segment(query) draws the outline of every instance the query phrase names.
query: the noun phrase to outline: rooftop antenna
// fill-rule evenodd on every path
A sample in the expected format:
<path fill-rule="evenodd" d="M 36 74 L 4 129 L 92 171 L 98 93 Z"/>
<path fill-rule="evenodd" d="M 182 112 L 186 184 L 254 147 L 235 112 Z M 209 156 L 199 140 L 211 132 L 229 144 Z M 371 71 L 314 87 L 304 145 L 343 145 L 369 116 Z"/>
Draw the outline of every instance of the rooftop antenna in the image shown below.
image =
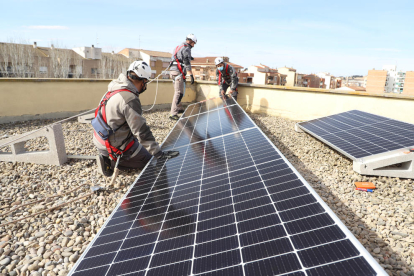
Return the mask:
<path fill-rule="evenodd" d="M 99 47 L 99 43 L 98 32 L 96 35 L 96 43 L 97 47 Z"/>
<path fill-rule="evenodd" d="M 140 39 L 141 35 L 139 35 L 139 48 L 137 49 L 141 49 L 140 45 L 141 41 Z"/>

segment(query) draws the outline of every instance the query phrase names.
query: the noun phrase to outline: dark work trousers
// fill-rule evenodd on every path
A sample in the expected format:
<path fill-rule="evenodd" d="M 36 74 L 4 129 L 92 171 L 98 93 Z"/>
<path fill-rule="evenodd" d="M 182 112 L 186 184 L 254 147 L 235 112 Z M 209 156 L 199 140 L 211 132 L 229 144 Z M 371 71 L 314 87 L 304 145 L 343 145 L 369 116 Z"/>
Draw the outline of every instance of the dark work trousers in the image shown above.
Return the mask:
<path fill-rule="evenodd" d="M 171 71 L 170 76 L 174 81 L 173 86 L 174 84 L 174 94 L 171 107 L 170 115 L 173 116 L 178 114 L 178 111 L 183 109 L 181 102 L 182 99 L 184 95 L 184 80 L 182 76 L 177 78 L 180 74 L 180 73 L 175 71 Z"/>
<path fill-rule="evenodd" d="M 139 143 L 136 141 L 134 145 L 131 149 L 124 153 L 120 160 L 118 167 L 121 170 L 135 169 L 142 170 L 146 165 L 148 163 L 152 156 L 144 147 L 141 148 L 138 153 L 134 156 L 132 156 L 132 155 L 138 147 Z M 117 162 L 111 159 L 111 167 L 114 168 Z"/>
<path fill-rule="evenodd" d="M 237 101 L 238 89 L 236 88 L 232 94 L 232 98 L 233 97 L 235 101 Z M 222 85 L 224 92 L 225 93 L 226 93 L 228 88 L 230 87 L 227 83 L 223 83 Z M 219 96 L 221 97 L 222 96 L 221 93 L 221 89 L 219 92 Z"/>

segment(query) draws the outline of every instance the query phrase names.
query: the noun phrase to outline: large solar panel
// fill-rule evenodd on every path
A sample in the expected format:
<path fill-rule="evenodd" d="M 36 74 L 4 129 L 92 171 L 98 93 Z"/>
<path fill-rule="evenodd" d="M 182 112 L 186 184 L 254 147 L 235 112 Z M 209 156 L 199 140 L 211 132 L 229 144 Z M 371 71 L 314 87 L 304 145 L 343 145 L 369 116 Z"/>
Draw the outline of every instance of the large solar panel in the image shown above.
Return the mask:
<path fill-rule="evenodd" d="M 140 175 L 71 271 L 71 275 L 210 275 L 288 275 L 292 276 L 309 275 L 387 275 L 380 266 L 347 229 L 323 201 L 240 107 L 236 102 L 215 99 L 189 106 L 164 143 L 162 148 L 180 151 L 179 157 L 166 161 L 152 160 Z"/>
<path fill-rule="evenodd" d="M 345 112 L 297 124 L 300 128 L 336 149 L 353 160 L 362 159 L 366 157 L 389 152 L 414 146 L 414 125 L 365 112 L 357 110 Z"/>

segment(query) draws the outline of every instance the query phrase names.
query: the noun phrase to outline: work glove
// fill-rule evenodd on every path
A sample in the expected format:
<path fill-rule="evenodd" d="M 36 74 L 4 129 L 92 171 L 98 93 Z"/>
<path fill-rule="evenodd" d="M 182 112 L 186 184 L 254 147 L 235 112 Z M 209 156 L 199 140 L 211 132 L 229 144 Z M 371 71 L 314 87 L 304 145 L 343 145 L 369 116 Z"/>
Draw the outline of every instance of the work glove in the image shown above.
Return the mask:
<path fill-rule="evenodd" d="M 166 159 L 170 159 L 178 156 L 179 155 L 179 151 L 163 151 L 165 152 L 161 152 L 156 155 L 156 158 L 160 160 Z"/>
<path fill-rule="evenodd" d="M 192 75 L 190 75 L 191 80 L 191 84 L 194 84 L 194 76 Z"/>

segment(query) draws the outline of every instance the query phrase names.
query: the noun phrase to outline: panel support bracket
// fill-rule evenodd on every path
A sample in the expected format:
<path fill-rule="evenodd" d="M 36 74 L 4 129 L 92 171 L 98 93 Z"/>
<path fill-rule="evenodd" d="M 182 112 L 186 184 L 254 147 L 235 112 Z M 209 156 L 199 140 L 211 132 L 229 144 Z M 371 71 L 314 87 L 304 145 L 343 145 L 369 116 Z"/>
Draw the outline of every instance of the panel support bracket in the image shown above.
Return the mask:
<path fill-rule="evenodd" d="M 363 175 L 371 175 L 393 177 L 405 178 L 409 178 L 414 179 L 414 153 L 400 153 L 389 156 L 382 156 L 379 158 L 369 160 L 355 161 L 353 163 L 353 170 Z"/>

